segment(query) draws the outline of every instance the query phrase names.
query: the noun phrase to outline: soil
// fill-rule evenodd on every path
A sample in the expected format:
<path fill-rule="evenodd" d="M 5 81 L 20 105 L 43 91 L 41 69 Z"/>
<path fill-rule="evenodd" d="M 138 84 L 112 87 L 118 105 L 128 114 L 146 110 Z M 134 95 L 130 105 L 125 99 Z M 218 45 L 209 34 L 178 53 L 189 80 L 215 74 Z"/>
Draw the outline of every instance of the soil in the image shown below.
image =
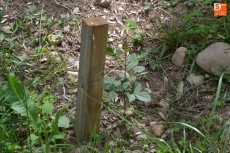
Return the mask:
<path fill-rule="evenodd" d="M 125 22 L 129 19 L 133 21 L 139 28 L 143 35 L 143 40 L 141 45 L 130 45 L 131 51 L 139 54 L 149 48 L 154 48 L 159 42 L 160 34 L 155 34 L 153 30 L 162 25 L 158 22 L 159 17 L 165 26 L 169 26 L 175 20 L 182 20 L 184 10 L 179 9 L 184 8 L 183 3 L 178 5 L 174 8 L 164 9 L 165 1 L 161 0 L 155 0 L 150 8 L 146 10 L 142 7 L 146 2 L 142 0 L 125 1 L 121 0 L 113 0 L 109 8 L 102 8 L 91 1 L 83 0 L 66 0 L 61 2 L 57 0 L 42 0 L 38 1 L 20 0 L 13 0 L 9 5 L 2 24 L 0 26 L 2 28 L 6 27 L 9 23 L 25 19 L 27 15 L 25 11 L 28 7 L 34 5 L 35 9 L 34 15 L 35 17 L 31 23 L 26 22 L 26 30 L 19 30 L 16 34 L 19 40 L 19 48 L 15 53 L 20 56 L 26 54 L 26 61 L 33 63 L 30 68 L 26 67 L 22 68 L 20 72 L 16 72 L 19 79 L 23 81 L 29 78 L 32 80 L 36 77 L 42 77 L 47 70 L 52 68 L 47 67 L 49 61 L 31 61 L 27 58 L 37 53 L 36 48 L 39 44 L 38 38 L 40 30 L 42 36 L 55 33 L 62 30 L 64 37 L 56 48 L 63 57 L 68 71 L 77 71 L 77 68 L 72 64 L 76 61 L 79 61 L 81 40 L 81 22 L 83 18 L 96 17 L 102 17 L 108 19 L 109 23 L 109 27 L 108 46 L 112 48 L 118 48 L 126 42 L 128 38 L 132 36 L 132 33 L 125 30 Z M 185 79 L 187 75 L 186 67 L 178 68 L 171 63 L 171 56 L 175 49 L 180 46 L 176 46 L 167 52 L 168 56 L 162 62 L 162 67 L 154 71 L 151 70 L 147 60 L 140 61 L 141 65 L 146 67 L 145 78 L 143 74 L 135 75 L 146 90 L 150 92 L 153 98 L 151 102 L 145 103 L 137 101 L 128 104 L 128 108 L 133 109 L 131 114 L 125 117 L 140 127 L 145 129 L 151 133 L 151 129 L 154 124 L 170 121 L 178 122 L 182 120 L 198 122 L 200 118 L 209 116 L 217 85 L 217 81 L 207 81 L 201 85 L 197 86 L 190 85 Z M 150 141 L 146 143 L 150 146 L 146 150 L 140 145 L 142 140 L 138 138 L 138 130 L 128 125 L 123 125 L 120 118 L 107 109 L 103 108 L 101 115 L 100 128 L 100 133 L 105 135 L 106 142 L 120 137 L 112 132 L 119 129 L 121 138 L 126 140 L 129 144 L 123 144 L 127 150 L 139 152 L 154 152 L 154 144 Z M 54 103 L 57 111 L 64 102 L 74 117 L 75 111 L 76 91 L 77 85 L 71 82 L 71 77 L 77 80 L 77 76 L 69 74 L 61 70 L 54 73 L 51 77 L 47 76 L 46 81 L 37 86 L 37 90 L 41 92 L 45 84 L 59 99 Z M 51 28 L 47 27 L 43 29 L 39 28 L 40 12 L 43 8 L 44 12 L 43 16 L 57 20 L 61 20 L 63 24 L 59 25 L 54 24 Z M 106 74 L 113 70 L 121 70 L 122 68 L 116 65 L 117 61 L 112 56 L 106 56 Z M 229 117 L 229 104 L 225 104 L 226 106 L 218 108 L 217 115 L 221 116 L 224 120 Z M 184 92 L 181 98 L 176 99 L 177 91 L 171 84 L 176 86 L 182 81 L 184 81 Z M 122 107 L 124 103 L 122 97 L 115 102 L 104 103 L 104 105 L 116 108 Z M 74 134 L 73 129 L 69 128 L 66 132 L 72 144 L 77 145 Z M 164 124 L 164 133 L 160 138 L 169 139 L 169 129 L 172 125 Z M 73 18 L 77 18 L 77 24 L 72 27 L 69 23 Z M 56 50 L 48 45 L 44 45 L 48 50 L 53 51 Z M 72 11 L 77 7 L 80 9 L 75 15 Z M 0 7 L 6 3 L 2 0 L 0 0 Z M 221 124 L 215 126 L 216 130 L 224 121 L 220 121 Z M 99 142 L 98 147 L 104 147 Z M 65 94 L 63 91 L 63 84 L 65 88 Z M 63 19 L 59 17 L 65 15 Z M 121 62 L 124 57 L 120 57 Z M 7 35 L 11 38 L 13 35 Z"/>

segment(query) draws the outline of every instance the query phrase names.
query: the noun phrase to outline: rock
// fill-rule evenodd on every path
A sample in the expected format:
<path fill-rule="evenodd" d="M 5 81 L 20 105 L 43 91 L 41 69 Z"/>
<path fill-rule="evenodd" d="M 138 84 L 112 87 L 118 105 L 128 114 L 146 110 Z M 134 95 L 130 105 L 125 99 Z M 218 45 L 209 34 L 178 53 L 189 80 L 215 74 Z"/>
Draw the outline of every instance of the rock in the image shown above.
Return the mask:
<path fill-rule="evenodd" d="M 169 106 L 169 105 L 166 101 L 162 99 L 161 101 L 160 99 L 159 105 L 165 110 L 167 110 Z"/>
<path fill-rule="evenodd" d="M 27 59 L 27 55 L 28 54 L 24 53 L 20 56 L 19 57 L 21 61 L 25 61 Z"/>
<path fill-rule="evenodd" d="M 172 63 L 177 66 L 182 66 L 184 63 L 186 56 L 185 52 L 187 51 L 187 48 L 183 47 L 179 47 L 175 52 L 172 57 Z"/>
<path fill-rule="evenodd" d="M 110 6 L 111 2 L 111 0 L 101 0 L 101 2 L 99 2 L 99 6 L 103 7 L 104 8 L 108 8 Z"/>
<path fill-rule="evenodd" d="M 77 14 L 79 11 L 79 7 L 75 7 L 73 11 L 73 14 Z"/>
<path fill-rule="evenodd" d="M 120 44 L 119 43 L 118 48 L 122 48 L 123 46 L 124 45 Z"/>
<path fill-rule="evenodd" d="M 208 73 L 212 75 L 220 77 L 219 76 L 224 72 L 230 72 L 230 45 L 226 43 L 221 42 L 217 42 L 209 46 L 199 53 L 196 58 L 196 62 L 199 67 Z"/>
<path fill-rule="evenodd" d="M 115 132 L 114 130 L 112 134 L 115 138 L 122 138 L 122 135 L 119 128 L 116 128 Z"/>
<path fill-rule="evenodd" d="M 142 150 L 142 146 L 139 144 L 135 144 L 131 146 L 130 145 L 130 150 L 132 150 L 132 153 L 136 151 Z M 138 152 L 137 151 L 137 153 L 138 153 Z"/>
<path fill-rule="evenodd" d="M 146 30 L 151 30 L 153 28 L 151 24 L 147 24 L 145 27 Z"/>
<path fill-rule="evenodd" d="M 147 140 L 147 136 L 144 134 L 139 135 L 137 136 L 137 140 Z"/>
<path fill-rule="evenodd" d="M 189 83 L 193 85 L 197 85 L 201 84 L 204 80 L 204 76 L 202 75 L 195 76 L 194 74 L 189 74 L 191 75 L 188 75 L 186 79 Z"/>
<path fill-rule="evenodd" d="M 177 93 L 177 99 L 180 99 L 184 92 L 184 82 L 182 81 L 178 84 L 177 89 L 178 92 Z"/>
<path fill-rule="evenodd" d="M 159 137 L 163 135 L 164 130 L 164 126 L 162 125 L 154 125 L 151 130 L 151 131 L 154 136 Z"/>
<path fill-rule="evenodd" d="M 70 26 L 68 25 L 63 28 L 64 32 L 69 32 L 70 30 Z"/>

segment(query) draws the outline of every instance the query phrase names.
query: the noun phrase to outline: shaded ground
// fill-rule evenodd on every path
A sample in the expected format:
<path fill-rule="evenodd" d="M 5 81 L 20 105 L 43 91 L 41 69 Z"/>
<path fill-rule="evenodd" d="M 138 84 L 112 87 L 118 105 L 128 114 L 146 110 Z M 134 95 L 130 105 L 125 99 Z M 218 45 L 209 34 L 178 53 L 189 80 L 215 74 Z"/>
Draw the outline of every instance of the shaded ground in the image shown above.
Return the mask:
<path fill-rule="evenodd" d="M 139 1 L 125 2 L 121 0 L 113 1 L 109 9 L 104 9 L 88 1 L 77 1 L 71 0 L 65 1 L 61 4 L 52 0 L 48 1 L 38 1 L 16 0 L 10 3 L 2 24 L 0 28 L 7 28 L 8 23 L 23 20 L 28 14 L 24 11 L 30 6 L 35 5 L 34 18 L 31 23 L 27 20 L 24 30 L 19 30 L 16 34 L 19 44 L 15 54 L 25 58 L 25 59 L 31 66 L 23 66 L 17 73 L 19 79 L 23 81 L 27 80 L 32 81 L 38 77 L 43 77 L 45 73 L 44 81 L 40 84 L 36 85 L 37 90 L 41 92 L 45 86 L 54 93 L 58 98 L 55 104 L 57 110 L 63 102 L 67 106 L 74 117 L 75 110 L 77 75 L 69 75 L 67 71 L 77 72 L 78 65 L 76 61 L 79 61 L 80 53 L 80 48 L 81 22 L 82 18 L 100 16 L 109 20 L 109 29 L 108 46 L 114 48 L 120 48 L 127 41 L 126 38 L 133 36 L 133 33 L 125 31 L 125 23 L 128 18 L 137 24 L 144 37 L 141 45 L 129 45 L 132 52 L 140 53 L 149 48 L 153 48 L 158 44 L 161 33 L 154 33 L 153 29 L 155 29 L 162 24 L 169 25 L 175 20 L 180 20 L 183 16 L 183 12 L 187 9 L 181 9 L 184 11 L 178 11 L 179 8 L 187 8 L 181 4 L 173 9 L 163 9 L 164 1 L 155 0 L 147 11 L 142 7 L 145 1 Z M 146 89 L 152 94 L 153 100 L 149 103 L 136 102 L 129 104 L 128 108 L 133 108 L 132 114 L 126 118 L 139 126 L 146 129 L 151 132 L 151 128 L 154 124 L 166 121 L 181 121 L 182 119 L 200 122 L 197 118 L 208 117 L 216 89 L 217 82 L 206 79 L 208 81 L 194 88 L 184 80 L 189 73 L 186 67 L 178 68 L 171 63 L 171 55 L 178 46 L 176 46 L 163 55 L 167 58 L 161 61 L 162 67 L 152 72 L 148 63 L 149 57 L 139 63 L 147 68 L 144 74 L 135 75 Z M 130 135 L 124 135 L 124 127 L 121 123 L 121 119 L 105 108 L 101 115 L 101 133 L 105 133 L 107 141 L 121 137 L 129 142 L 125 147 L 130 150 L 143 152 L 144 148 L 140 142 L 145 138 L 141 137 L 138 131 L 129 127 Z M 37 56 L 39 43 L 44 35 L 56 33 L 61 30 L 64 36 L 60 43 L 56 48 L 48 44 L 43 45 L 49 52 L 53 52 L 52 57 L 57 52 L 63 56 L 63 60 L 58 61 L 50 60 L 48 55 Z M 111 56 L 106 56 L 106 74 L 112 70 L 120 70 L 122 66 L 117 66 L 116 63 L 123 62 L 123 57 L 115 61 Z M 57 20 L 61 20 L 62 24 L 49 26 L 47 20 L 42 23 L 45 28 L 39 27 L 40 11 L 44 10 L 43 16 Z M 218 110 L 218 116 L 223 118 L 219 120 L 220 126 L 225 118 L 229 118 L 229 103 L 222 108 Z M 184 92 L 181 98 L 177 99 L 177 94 L 176 87 L 180 81 L 184 81 Z M 118 102 L 109 104 L 104 104 L 115 108 L 121 108 L 123 104 L 122 100 L 118 100 Z M 167 138 L 169 133 L 168 129 L 169 125 L 164 125 L 164 133 L 161 138 Z M 148 152 L 154 152 L 154 145 L 150 143 L 146 142 L 149 146 L 145 151 Z M 72 129 L 66 131 L 73 142 L 75 137 Z M 77 19 L 75 25 L 70 25 L 70 21 L 74 18 Z M 76 15 L 71 12 L 77 7 L 80 8 Z M 121 136 L 113 133 L 118 130 Z M 1 0 L 0 7 L 5 3 Z M 49 67 L 55 65 L 56 63 L 57 67 Z M 103 143 L 97 146 L 102 147 Z M 158 22 L 160 18 L 161 24 Z M 15 34 L 11 34 L 9 38 Z"/>

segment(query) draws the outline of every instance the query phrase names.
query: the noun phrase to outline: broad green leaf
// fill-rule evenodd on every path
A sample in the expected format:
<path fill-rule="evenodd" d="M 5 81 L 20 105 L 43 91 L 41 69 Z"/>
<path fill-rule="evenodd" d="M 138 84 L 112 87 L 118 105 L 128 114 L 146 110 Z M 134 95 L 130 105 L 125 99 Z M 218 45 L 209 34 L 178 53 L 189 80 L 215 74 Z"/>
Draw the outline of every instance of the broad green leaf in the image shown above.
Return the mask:
<path fill-rule="evenodd" d="M 2 34 L 0 34 L 0 44 L 4 39 L 4 35 Z"/>
<path fill-rule="evenodd" d="M 52 114 L 54 108 L 53 104 L 52 104 L 48 102 L 47 102 L 43 104 L 41 108 L 42 109 L 42 113 L 47 114 Z"/>
<path fill-rule="evenodd" d="M 53 138 L 58 139 L 64 139 L 65 138 L 65 134 L 61 133 L 61 134 L 54 135 Z"/>
<path fill-rule="evenodd" d="M 129 30 L 133 30 L 137 29 L 137 27 L 132 20 L 127 20 L 126 23 L 126 29 Z"/>
<path fill-rule="evenodd" d="M 115 85 L 110 83 L 105 85 L 104 84 L 104 89 L 107 90 L 114 90 L 115 89 Z"/>
<path fill-rule="evenodd" d="M 141 72 L 145 70 L 146 69 L 142 66 L 135 66 L 133 69 L 134 72 Z"/>
<path fill-rule="evenodd" d="M 118 94 L 113 90 L 109 92 L 108 97 L 110 100 L 113 100 L 118 97 Z"/>
<path fill-rule="evenodd" d="M 33 101 L 29 99 L 28 93 L 21 82 L 16 79 L 14 75 L 7 70 L 7 77 L 9 85 L 7 89 L 5 94 L 6 100 L 14 111 L 18 113 L 22 116 L 27 116 L 29 120 L 29 125 L 36 130 L 40 129 L 41 122 L 38 116 L 38 112 Z"/>
<path fill-rule="evenodd" d="M 131 38 L 131 42 L 133 42 L 140 41 L 142 37 L 142 34 L 141 33 L 137 33 L 132 37 Z"/>
<path fill-rule="evenodd" d="M 141 53 L 139 57 L 141 59 L 147 56 L 149 54 L 147 53 L 149 52 L 145 51 Z"/>
<path fill-rule="evenodd" d="M 20 100 L 12 102 L 11 107 L 16 113 L 18 113 L 23 116 L 27 116 L 27 110 L 30 112 L 34 112 L 35 110 L 35 106 L 34 102 L 33 102 L 29 100 L 27 100 L 27 101 L 24 105 L 24 102 Z M 7 100 L 11 100 L 13 99 L 9 99 Z M 26 105 L 27 102 L 27 107 Z"/>
<path fill-rule="evenodd" d="M 12 23 L 9 23 L 9 25 L 13 31 L 14 27 L 14 23 L 10 22 Z"/>
<path fill-rule="evenodd" d="M 65 14 L 61 13 L 60 16 L 61 19 L 63 19 L 67 16 Z"/>
<path fill-rule="evenodd" d="M 133 94 L 131 94 L 127 92 L 126 95 L 127 98 L 129 102 L 131 102 L 135 100 L 135 95 Z"/>
<path fill-rule="evenodd" d="M 59 119 L 58 123 L 58 127 L 69 128 L 69 123 L 70 121 L 68 120 L 70 119 L 65 116 L 61 116 Z"/>
<path fill-rule="evenodd" d="M 124 82 L 126 83 L 123 83 L 122 87 L 124 88 L 122 89 L 126 89 L 130 87 L 132 85 L 128 82 Z"/>
<path fill-rule="evenodd" d="M 118 79 L 118 81 L 114 81 L 113 83 L 116 87 L 122 84 L 121 83 Z"/>
<path fill-rule="evenodd" d="M 122 83 L 119 81 L 115 80 L 115 78 L 114 77 L 106 76 L 104 79 L 104 83 L 107 84 L 112 84 L 116 86 L 118 86 Z"/>
<path fill-rule="evenodd" d="M 30 134 L 30 135 L 27 139 L 28 143 L 31 139 L 31 144 L 32 142 L 31 146 L 34 146 L 38 141 L 39 137 L 38 136 L 34 134 Z"/>
<path fill-rule="evenodd" d="M 121 50 L 117 49 L 115 49 L 115 57 L 118 58 L 121 54 Z"/>
<path fill-rule="evenodd" d="M 136 76 L 132 76 L 128 78 L 130 79 L 128 80 L 132 81 L 135 81 L 136 80 Z"/>
<path fill-rule="evenodd" d="M 30 14 L 34 14 L 35 8 L 35 6 L 33 5 L 31 6 L 29 6 L 28 9 L 25 10 L 26 13 Z"/>
<path fill-rule="evenodd" d="M 128 58 L 129 62 L 132 62 L 137 64 L 138 62 L 137 57 L 135 53 L 133 53 L 129 55 Z"/>
<path fill-rule="evenodd" d="M 9 0 L 8 0 L 1 11 L 0 12 L 0 24 L 1 22 L 3 17 L 9 3 Z"/>
<path fill-rule="evenodd" d="M 51 137 L 56 134 L 58 130 L 59 120 L 63 112 L 63 109 L 62 109 L 58 111 L 54 118 L 54 120 L 51 133 Z M 52 119 L 52 116 L 51 117 Z"/>
<path fill-rule="evenodd" d="M 127 69 L 130 70 L 138 64 L 138 62 L 137 57 L 135 53 L 132 53 L 132 54 L 128 56 L 128 61 L 131 62 L 127 65 Z"/>
<path fill-rule="evenodd" d="M 17 24 L 18 24 L 18 27 L 22 28 L 26 25 L 25 24 L 22 20 L 19 20 Z"/>
<path fill-rule="evenodd" d="M 109 84 L 114 84 L 112 83 L 116 80 L 115 79 L 114 77 L 107 76 L 105 77 L 104 78 L 104 83 L 106 84 L 111 83 Z"/>
<path fill-rule="evenodd" d="M 151 97 L 147 92 L 143 91 L 139 92 L 136 92 L 134 93 L 137 98 L 141 101 L 146 102 L 150 102 L 151 101 Z"/>
<path fill-rule="evenodd" d="M 125 73 L 120 73 L 119 76 L 121 79 L 121 80 L 125 80 L 123 79 L 127 78 L 127 74 L 125 77 Z"/>
<path fill-rule="evenodd" d="M 149 62 L 149 64 L 151 68 L 153 71 L 156 70 L 157 66 L 157 62 L 155 60 L 151 59 Z"/>
<path fill-rule="evenodd" d="M 136 92 L 140 92 L 142 88 L 141 83 L 137 82 L 136 81 L 133 85 L 133 92 L 135 93 Z"/>
<path fill-rule="evenodd" d="M 137 64 L 138 63 L 132 62 L 127 65 L 127 69 L 130 70 L 134 68 Z"/>
<path fill-rule="evenodd" d="M 7 34 L 13 34 L 14 32 L 10 30 L 5 30 L 7 29 L 1 31 Z"/>
<path fill-rule="evenodd" d="M 115 54 L 113 49 L 109 47 L 107 47 L 106 52 L 107 55 L 114 56 Z"/>

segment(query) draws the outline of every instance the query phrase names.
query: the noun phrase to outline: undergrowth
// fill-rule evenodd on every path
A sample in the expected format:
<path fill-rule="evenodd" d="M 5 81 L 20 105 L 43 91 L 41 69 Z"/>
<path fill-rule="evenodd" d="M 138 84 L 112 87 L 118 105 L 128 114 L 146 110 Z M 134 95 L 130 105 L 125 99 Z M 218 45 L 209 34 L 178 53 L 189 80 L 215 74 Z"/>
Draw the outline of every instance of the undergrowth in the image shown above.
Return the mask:
<path fill-rule="evenodd" d="M 183 73 L 191 72 L 203 73 L 195 64 L 194 60 L 196 56 L 202 49 L 215 42 L 219 41 L 230 43 L 230 16 L 222 17 L 213 17 L 212 6 L 213 0 L 205 0 L 202 4 L 203 10 L 194 8 L 189 12 L 183 15 L 183 20 L 173 22 L 170 26 L 162 24 L 154 32 L 159 33 L 163 36 L 157 39 L 159 45 L 150 47 L 146 50 L 139 54 L 131 52 L 132 45 L 144 45 L 144 34 L 140 31 L 138 26 L 130 20 L 125 22 L 127 32 L 132 32 L 133 36 L 127 39 L 123 46 L 124 52 L 118 49 L 107 48 L 107 55 L 112 56 L 118 61 L 121 55 L 125 56 L 125 62 L 119 65 L 125 71 L 117 78 L 108 76 L 104 78 L 105 90 L 109 93 L 104 99 L 104 108 L 108 110 L 125 123 L 125 127 L 131 127 L 139 131 L 149 139 L 141 141 L 142 148 L 142 152 L 147 152 L 151 144 L 155 144 L 155 151 L 159 153 L 202 152 L 228 152 L 229 127 L 230 121 L 222 121 L 217 130 L 213 128 L 219 118 L 216 113 L 218 107 L 225 105 L 225 101 L 229 100 L 230 96 L 229 92 L 225 90 L 226 83 L 223 79 L 225 75 L 228 80 L 228 74 L 224 73 L 219 79 L 212 77 L 209 81 L 218 80 L 215 97 L 209 116 L 198 117 L 197 120 L 186 120 L 182 119 L 178 121 L 168 119 L 161 123 L 169 128 L 168 132 L 167 139 L 157 138 L 148 132 L 148 130 L 140 127 L 126 116 L 127 106 L 116 105 L 112 104 L 120 97 L 126 102 L 140 101 L 147 102 L 151 101 L 152 95 L 143 88 L 137 77 L 142 72 L 147 69 L 154 71 L 162 69 L 165 76 L 169 76 L 162 66 L 163 61 L 171 57 L 172 51 L 181 46 L 187 47 L 189 60 Z M 21 48 L 27 49 L 23 45 L 25 37 L 21 39 L 17 34 L 23 32 L 29 35 L 31 26 L 37 20 L 33 14 L 37 11 L 33 5 L 25 9 L 26 14 L 25 19 L 9 23 L 10 29 L 1 31 L 0 36 L 0 72 L 3 72 L 0 76 L 0 144 L 1 152 L 7 153 L 18 152 L 65 152 L 74 146 L 69 141 L 65 131 L 70 127 L 73 120 L 70 110 L 63 104 L 55 111 L 55 103 L 57 99 L 54 93 L 55 85 L 61 82 L 64 91 L 64 82 L 59 81 L 56 75 L 66 72 L 64 56 L 57 52 L 57 45 L 62 39 L 64 34 L 60 31 L 53 33 L 51 31 L 52 26 L 63 25 L 62 20 L 67 16 L 63 15 L 55 19 L 44 16 L 44 12 L 43 7 L 40 13 L 39 26 L 40 30 L 46 27 L 48 31 L 44 37 L 39 33 L 38 38 L 31 38 L 36 53 L 30 56 L 25 60 L 23 56 L 18 56 L 17 51 Z M 106 135 L 93 133 L 91 139 L 91 145 L 84 146 L 92 152 L 107 152 L 111 150 L 115 152 L 125 152 L 129 144 L 128 140 L 122 139 L 107 139 Z M 72 18 L 69 22 L 69 26 L 78 25 L 77 18 Z M 43 66 L 42 69 L 38 69 L 38 65 L 41 60 L 46 61 L 48 66 Z M 0 22 L 2 20 L 8 4 L 8 2 L 0 13 Z M 140 61 L 148 60 L 148 68 L 140 65 Z M 196 4 L 197 0 L 189 0 L 185 3 L 192 6 Z M 170 0 L 171 7 L 177 5 L 180 1 Z M 146 3 L 143 7 L 148 10 L 151 6 L 151 3 Z M 172 116 L 175 104 L 168 108 Z M 170 80 L 171 85 L 176 92 L 176 85 Z M 177 101 L 176 96 L 172 96 L 171 103 Z M 132 135 L 127 130 L 125 134 L 129 137 Z M 63 96 L 68 100 L 72 97 Z M 123 113 L 117 110 L 125 109 Z M 98 145 L 96 142 L 100 142 L 103 146 Z M 77 83 L 74 79 L 72 83 Z M 127 71 L 130 75 L 126 75 Z"/>

